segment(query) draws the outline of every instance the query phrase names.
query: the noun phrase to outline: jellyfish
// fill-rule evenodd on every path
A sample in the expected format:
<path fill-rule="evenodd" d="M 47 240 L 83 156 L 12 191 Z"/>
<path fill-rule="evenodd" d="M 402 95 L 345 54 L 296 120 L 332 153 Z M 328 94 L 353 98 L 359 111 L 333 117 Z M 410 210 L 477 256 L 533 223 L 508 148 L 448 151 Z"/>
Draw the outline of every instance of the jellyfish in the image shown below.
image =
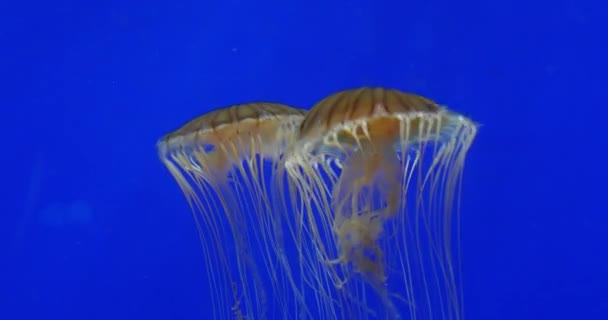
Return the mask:
<path fill-rule="evenodd" d="M 157 145 L 160 158 L 179 186 L 189 202 L 203 247 L 212 300 L 208 303 L 212 308 L 212 319 L 239 319 L 296 318 L 296 314 L 305 314 L 306 305 L 297 301 L 300 297 L 297 281 L 292 274 L 290 265 L 285 253 L 284 227 L 281 222 L 286 210 L 285 201 L 278 196 L 286 178 L 283 161 L 284 150 L 292 143 L 304 115 L 304 110 L 277 103 L 246 103 L 215 110 L 192 120 L 173 132 L 160 139 Z"/>
<path fill-rule="evenodd" d="M 463 318 L 459 234 L 459 209 L 462 175 L 466 156 L 477 132 L 477 123 L 422 96 L 393 89 L 364 87 L 337 92 L 323 99 L 311 108 L 302 122 L 295 141 L 285 153 L 285 166 L 290 182 L 289 197 L 293 203 L 292 219 L 288 220 L 301 257 L 300 268 L 308 271 L 303 274 L 308 290 L 316 295 L 315 303 L 321 319 L 363 319 L 374 318 L 397 319 L 459 319 Z"/>

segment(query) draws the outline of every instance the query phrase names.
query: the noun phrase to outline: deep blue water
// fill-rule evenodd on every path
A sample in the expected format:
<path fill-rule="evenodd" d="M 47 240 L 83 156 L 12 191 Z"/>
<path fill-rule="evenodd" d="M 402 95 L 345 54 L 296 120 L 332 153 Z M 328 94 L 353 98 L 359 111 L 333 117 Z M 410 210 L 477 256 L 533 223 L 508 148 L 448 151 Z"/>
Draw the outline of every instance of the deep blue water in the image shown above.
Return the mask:
<path fill-rule="evenodd" d="M 156 157 L 155 140 L 189 119 L 220 106 L 252 100 L 275 100 L 306 107 L 333 91 L 364 85 L 380 85 L 423 94 L 483 124 L 467 160 L 463 201 L 463 231 L 466 319 L 608 319 L 608 237 L 606 100 L 607 70 L 606 5 L 599 1 L 360 1 L 113 1 L 95 2 L 62 0 L 0 3 L 0 106 L 3 182 L 0 212 L 0 319 L 205 319 L 207 314 L 202 251 L 188 207 L 175 182 Z"/>

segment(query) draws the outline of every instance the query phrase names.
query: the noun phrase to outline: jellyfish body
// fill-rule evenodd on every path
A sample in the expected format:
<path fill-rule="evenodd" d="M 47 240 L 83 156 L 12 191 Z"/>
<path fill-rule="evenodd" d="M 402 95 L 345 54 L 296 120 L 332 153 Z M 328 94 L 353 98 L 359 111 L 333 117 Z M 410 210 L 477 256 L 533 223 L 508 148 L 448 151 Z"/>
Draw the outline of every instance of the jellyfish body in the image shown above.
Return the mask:
<path fill-rule="evenodd" d="M 318 298 L 314 301 L 323 319 L 409 318 L 414 319 L 462 319 L 462 310 L 459 280 L 458 233 L 458 204 L 462 172 L 467 152 L 476 134 L 476 123 L 421 96 L 383 88 L 359 88 L 336 93 L 320 101 L 307 114 L 300 127 L 297 138 L 286 153 L 285 166 L 291 181 L 290 197 L 295 206 L 291 223 L 300 254 L 301 269 L 309 271 L 303 275 L 310 291 L 315 292 Z M 372 308 L 373 300 L 380 303 L 381 308 Z"/>
<path fill-rule="evenodd" d="M 281 216 L 285 212 L 284 201 L 275 196 L 285 174 L 282 159 L 285 148 L 292 143 L 304 115 L 303 110 L 276 103 L 252 103 L 233 106 L 213 111 L 197 118 L 162 138 L 157 145 L 160 158 L 181 188 L 191 207 L 204 250 L 208 278 L 212 299 L 209 304 L 213 309 L 212 319 L 237 319 L 296 318 L 293 314 L 305 312 L 295 300 L 299 295 L 285 255 Z"/>

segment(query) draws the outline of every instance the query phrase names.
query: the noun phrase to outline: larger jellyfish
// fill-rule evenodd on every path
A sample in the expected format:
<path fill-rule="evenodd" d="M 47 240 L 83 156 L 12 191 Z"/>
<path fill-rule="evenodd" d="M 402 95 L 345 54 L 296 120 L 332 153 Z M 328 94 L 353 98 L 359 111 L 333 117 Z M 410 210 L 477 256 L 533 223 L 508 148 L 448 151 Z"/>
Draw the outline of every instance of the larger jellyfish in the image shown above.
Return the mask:
<path fill-rule="evenodd" d="M 285 148 L 292 143 L 304 115 L 304 110 L 274 103 L 248 103 L 216 110 L 201 116 L 162 138 L 158 143 L 159 154 L 162 161 L 178 183 L 192 208 L 204 250 L 206 265 L 212 300 L 207 303 L 213 312 L 209 315 L 214 319 L 267 319 L 274 318 L 295 319 L 297 314 L 306 314 L 306 306 L 298 302 L 302 300 L 285 254 L 282 217 L 285 203 L 278 195 L 285 176 L 282 160 Z"/>
<path fill-rule="evenodd" d="M 336 93 L 320 101 L 308 112 L 293 143 L 285 154 L 285 164 L 291 182 L 289 192 L 294 212 L 288 221 L 299 254 L 304 285 L 301 289 L 310 305 L 316 307 L 322 319 L 408 318 L 413 319 L 459 319 L 463 317 L 459 271 L 458 212 L 462 172 L 467 152 L 476 134 L 476 123 L 421 96 L 383 88 L 359 88 Z"/>

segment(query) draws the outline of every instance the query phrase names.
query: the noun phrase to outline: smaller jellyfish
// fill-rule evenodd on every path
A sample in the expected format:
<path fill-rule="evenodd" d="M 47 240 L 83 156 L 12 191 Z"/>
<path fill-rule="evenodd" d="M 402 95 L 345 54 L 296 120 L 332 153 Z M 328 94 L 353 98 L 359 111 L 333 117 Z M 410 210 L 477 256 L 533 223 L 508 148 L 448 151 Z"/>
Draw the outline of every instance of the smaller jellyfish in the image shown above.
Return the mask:
<path fill-rule="evenodd" d="M 203 246 L 212 298 L 213 319 L 244 318 L 265 319 L 271 317 L 295 318 L 294 313 L 305 313 L 305 306 L 297 301 L 299 294 L 285 255 L 282 217 L 285 211 L 285 201 L 278 196 L 285 173 L 282 161 L 285 148 L 292 143 L 306 111 L 281 104 L 273 103 L 248 103 L 215 110 L 190 121 L 177 130 L 163 137 L 157 144 L 160 158 L 177 182 L 190 204 Z"/>
<path fill-rule="evenodd" d="M 307 114 L 301 125 L 297 140 L 286 153 L 285 165 L 292 187 L 290 197 L 296 201 L 293 224 L 298 226 L 296 240 L 301 242 L 301 255 L 307 257 L 302 264 L 311 271 L 306 280 L 323 302 L 321 319 L 366 319 L 370 317 L 425 319 L 461 319 L 462 314 L 459 272 L 458 221 L 458 200 L 460 196 L 460 183 L 466 155 L 477 133 L 477 125 L 471 120 L 421 96 L 392 89 L 364 87 L 342 91 L 329 96 L 317 103 Z M 371 307 L 378 304 L 384 307 L 379 309 Z"/>

